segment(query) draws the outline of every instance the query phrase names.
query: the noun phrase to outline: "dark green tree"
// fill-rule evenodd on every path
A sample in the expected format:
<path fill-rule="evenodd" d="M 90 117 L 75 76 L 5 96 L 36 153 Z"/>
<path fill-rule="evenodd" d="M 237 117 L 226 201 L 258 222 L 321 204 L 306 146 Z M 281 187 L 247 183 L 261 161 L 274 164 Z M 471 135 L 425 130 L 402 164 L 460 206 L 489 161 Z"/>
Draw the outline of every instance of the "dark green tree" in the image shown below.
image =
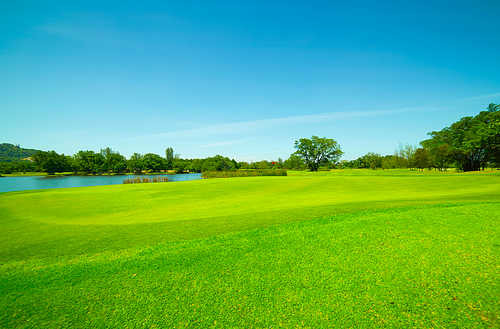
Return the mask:
<path fill-rule="evenodd" d="M 166 160 L 166 169 L 168 170 L 172 170 L 173 168 L 173 162 L 175 157 L 174 153 L 173 148 L 170 147 L 165 150 Z"/>
<path fill-rule="evenodd" d="M 203 166 L 203 160 L 197 158 L 195 159 L 190 160 L 190 162 L 187 168 L 186 169 L 190 171 L 188 172 L 198 173 L 202 172 Z"/>
<path fill-rule="evenodd" d="M 486 110 L 473 117 L 469 116 L 463 118 L 440 131 L 435 131 L 428 133 L 431 138 L 422 142 L 423 146 L 431 150 L 431 154 L 444 151 L 443 155 L 455 162 L 458 167 L 464 171 L 475 171 L 486 167 L 487 163 L 498 165 L 500 164 L 500 105 L 491 103 Z"/>
<path fill-rule="evenodd" d="M 220 155 L 216 155 L 216 156 L 204 159 L 203 164 L 203 172 L 210 171 L 220 171 L 233 170 L 235 169 L 234 164 L 228 157 L 224 157 Z"/>
<path fill-rule="evenodd" d="M 106 149 L 101 149 L 101 154 L 103 155 L 104 159 L 104 164 L 103 169 L 108 172 L 108 176 L 111 172 L 111 171 L 118 172 L 115 170 L 116 168 L 120 169 L 123 167 L 123 163 L 122 165 L 118 165 L 119 162 L 123 162 L 126 158 L 120 154 L 121 153 L 115 152 L 109 147 L 104 148 Z"/>
<path fill-rule="evenodd" d="M 96 153 L 90 150 L 80 151 L 72 157 L 75 165 L 76 171 L 87 174 L 96 173 L 102 172 L 106 170 L 105 167 L 105 160 L 104 156 L 100 153 Z"/>
<path fill-rule="evenodd" d="M 380 155 L 382 154 L 372 152 L 368 152 L 367 154 L 359 158 L 358 159 L 358 167 L 361 168 L 369 168 L 373 169 L 382 168 L 383 160 L 385 159 Z"/>
<path fill-rule="evenodd" d="M 303 158 L 300 156 L 294 153 L 295 154 L 291 154 L 289 158 L 284 161 L 284 168 L 291 169 L 300 170 L 304 170 L 307 166 Z"/>
<path fill-rule="evenodd" d="M 143 156 L 142 161 L 143 165 L 143 169 L 154 172 L 158 172 L 159 171 L 165 167 L 163 158 L 156 154 L 150 153 L 148 153 Z"/>
<path fill-rule="evenodd" d="M 54 175 L 57 172 L 64 172 L 69 166 L 66 156 L 64 154 L 60 155 L 53 150 L 51 151 L 39 151 L 31 156 L 35 163 L 37 168 L 42 171 L 50 175 Z"/>
<path fill-rule="evenodd" d="M 423 169 L 428 167 L 430 166 L 429 155 L 427 149 L 423 148 L 419 148 L 415 151 L 414 158 L 414 163 L 415 167 L 423 171 Z"/>
<path fill-rule="evenodd" d="M 317 171 L 320 166 L 335 162 L 339 160 L 343 153 L 341 150 L 340 146 L 334 139 L 320 138 L 314 135 L 309 139 L 303 138 L 295 142 L 296 154 L 302 157 L 308 167 L 312 171 Z"/>
<path fill-rule="evenodd" d="M 143 161 L 143 157 L 142 155 L 138 153 L 134 153 L 130 158 L 128 161 L 128 166 L 129 170 L 135 173 L 141 173 L 144 168 Z"/>

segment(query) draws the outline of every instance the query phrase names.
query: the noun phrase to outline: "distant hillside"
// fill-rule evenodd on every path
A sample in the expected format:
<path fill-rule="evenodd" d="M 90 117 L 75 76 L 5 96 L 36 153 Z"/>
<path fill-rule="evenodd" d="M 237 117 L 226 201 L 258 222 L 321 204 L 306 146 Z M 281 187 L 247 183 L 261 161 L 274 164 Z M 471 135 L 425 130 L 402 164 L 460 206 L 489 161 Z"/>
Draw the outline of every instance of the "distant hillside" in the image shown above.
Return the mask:
<path fill-rule="evenodd" d="M 26 158 L 30 156 L 40 150 L 32 149 L 28 149 L 22 148 L 18 145 L 15 145 L 7 143 L 0 143 L 0 162 L 7 162 L 18 161 Z"/>

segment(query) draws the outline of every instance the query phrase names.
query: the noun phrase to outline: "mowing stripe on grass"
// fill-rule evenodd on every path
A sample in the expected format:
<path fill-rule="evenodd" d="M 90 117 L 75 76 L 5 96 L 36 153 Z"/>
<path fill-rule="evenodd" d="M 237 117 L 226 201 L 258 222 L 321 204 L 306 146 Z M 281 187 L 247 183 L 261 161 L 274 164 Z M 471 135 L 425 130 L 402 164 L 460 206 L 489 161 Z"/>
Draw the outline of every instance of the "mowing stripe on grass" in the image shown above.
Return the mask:
<path fill-rule="evenodd" d="M 108 328 L 118 325 L 125 327 L 270 327 L 367 327 L 451 327 L 486 328 L 500 326 L 499 289 L 500 257 L 500 203 L 486 203 L 446 204 L 371 211 L 340 215 L 190 241 L 165 243 L 143 248 L 135 248 L 89 256 L 54 258 L 5 263 L 1 268 L 1 281 L 0 324 L 10 327 L 84 327 L 93 326 Z"/>

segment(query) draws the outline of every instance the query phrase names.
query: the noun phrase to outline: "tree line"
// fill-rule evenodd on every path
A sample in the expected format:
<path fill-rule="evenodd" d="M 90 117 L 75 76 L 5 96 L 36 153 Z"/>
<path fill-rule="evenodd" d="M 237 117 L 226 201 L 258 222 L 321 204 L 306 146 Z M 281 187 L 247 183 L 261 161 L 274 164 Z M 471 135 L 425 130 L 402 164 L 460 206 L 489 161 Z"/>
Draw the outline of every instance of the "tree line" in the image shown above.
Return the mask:
<path fill-rule="evenodd" d="M 72 156 L 60 155 L 53 151 L 40 151 L 31 156 L 38 171 L 42 171 L 51 174 L 63 172 L 72 172 L 76 174 L 121 174 L 132 172 L 137 174 L 144 173 L 155 173 L 169 171 L 174 171 L 178 173 L 187 172 L 199 172 L 211 170 L 229 170 L 237 166 L 237 161 L 218 155 L 204 159 L 181 159 L 179 154 L 174 154 L 172 148 L 167 148 L 164 157 L 157 154 L 151 153 L 143 154 L 135 153 L 128 159 L 119 153 L 108 147 L 98 152 L 88 150 L 79 152 Z"/>
<path fill-rule="evenodd" d="M 143 154 L 135 153 L 128 158 L 108 147 L 99 151 L 82 150 L 73 155 L 59 154 L 55 151 L 36 151 L 28 160 L 7 162 L 0 162 L 0 173 L 8 174 L 18 172 L 45 172 L 50 175 L 58 173 L 68 172 L 80 175 L 98 174 L 153 173 L 172 171 L 177 173 L 188 172 L 196 173 L 212 171 L 224 171 L 242 169 L 272 169 L 299 168 L 304 169 L 305 165 L 279 159 L 276 161 L 238 162 L 233 159 L 219 155 L 202 159 L 183 159 L 169 147 L 165 151 L 165 157 L 152 153 Z"/>
<path fill-rule="evenodd" d="M 40 151 L 28 149 L 22 149 L 17 145 L 2 143 L 0 151 L 13 155 L 6 161 L 0 162 L 0 173 L 42 171 L 52 174 L 59 172 L 72 172 L 76 174 L 127 173 L 125 172 L 146 173 L 174 170 L 176 172 L 200 172 L 245 169 L 288 169 L 316 171 L 322 169 L 345 168 L 355 168 L 388 169 L 399 168 L 424 170 L 429 169 L 445 170 L 451 166 L 463 171 L 481 170 L 490 167 L 500 167 L 500 105 L 492 103 L 486 109 L 475 116 L 467 116 L 439 131 L 428 132 L 430 138 L 421 142 L 420 147 L 401 143 L 391 156 L 370 152 L 355 160 L 338 162 L 343 153 L 339 145 L 335 140 L 313 136 L 295 141 L 295 151 L 286 161 L 280 158 L 276 161 L 240 162 L 218 155 L 202 159 L 183 159 L 169 147 L 165 151 L 165 157 L 153 153 L 141 154 L 135 153 L 128 159 L 108 147 L 98 152 L 88 150 L 79 152 L 72 156 L 61 155 L 53 151 Z M 23 157 L 31 154 L 30 161 L 11 161 Z"/>
<path fill-rule="evenodd" d="M 483 170 L 488 167 L 495 168 L 500 168 L 500 104 L 491 103 L 486 109 L 475 116 L 467 116 L 439 131 L 434 131 L 427 133 L 431 138 L 420 142 L 420 147 L 407 144 L 405 145 L 400 144 L 393 154 L 383 156 L 377 153 L 370 152 L 355 160 L 340 162 L 339 167 L 344 168 L 370 168 L 375 169 L 380 168 L 385 169 L 400 168 L 424 170 L 429 169 L 445 170 L 449 168 L 456 168 L 462 171 L 474 171 Z"/>

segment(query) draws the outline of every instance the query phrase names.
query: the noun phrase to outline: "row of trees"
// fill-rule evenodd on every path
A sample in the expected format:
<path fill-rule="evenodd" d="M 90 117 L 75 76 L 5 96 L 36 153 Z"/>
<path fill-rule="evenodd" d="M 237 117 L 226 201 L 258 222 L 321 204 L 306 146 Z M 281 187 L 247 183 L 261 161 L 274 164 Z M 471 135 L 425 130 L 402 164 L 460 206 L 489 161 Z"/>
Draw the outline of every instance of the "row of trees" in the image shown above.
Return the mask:
<path fill-rule="evenodd" d="M 347 161 L 341 161 L 339 165 L 340 168 L 352 168 L 350 169 L 359 168 L 384 169 L 393 169 L 397 168 L 404 169 L 412 169 L 417 168 L 421 169 L 431 166 L 430 161 L 423 161 L 422 150 L 426 151 L 425 149 L 410 145 L 410 144 L 403 145 L 400 143 L 398 148 L 395 150 L 393 155 L 387 155 L 383 156 L 379 153 L 369 152 L 363 156 L 355 160 Z"/>
<path fill-rule="evenodd" d="M 445 170 L 451 166 L 463 171 L 475 171 L 491 167 L 500 167 L 500 104 L 490 103 L 486 110 L 475 116 L 468 116 L 439 131 L 434 131 L 427 134 L 432 137 L 421 142 L 420 147 L 407 144 L 398 146 L 393 155 L 383 156 L 377 153 L 370 152 L 355 160 L 343 161 L 339 164 L 339 168 L 370 168 L 375 169 L 380 168 L 385 169 L 398 168 L 415 169 L 434 168 L 438 170 Z"/>
<path fill-rule="evenodd" d="M 128 159 L 108 147 L 98 152 L 88 150 L 80 151 L 73 156 L 69 156 L 52 151 L 39 151 L 31 156 L 31 161 L 25 161 L 6 163 L 0 163 L 0 173 L 42 171 L 51 174 L 63 172 L 73 172 L 77 174 L 120 173 L 133 172 L 137 173 L 146 172 L 157 172 L 173 170 L 177 172 L 195 172 L 218 171 L 242 169 L 306 169 L 306 163 L 295 154 L 288 160 L 269 161 L 265 160 L 256 162 L 238 162 L 233 159 L 219 155 L 202 159 L 182 159 L 178 154 L 174 154 L 173 148 L 166 148 L 165 157 L 152 153 L 142 155 L 136 152 Z"/>
<path fill-rule="evenodd" d="M 63 154 L 58 154 L 54 151 L 39 151 L 31 157 L 37 171 L 43 171 L 49 174 L 54 174 L 58 172 L 72 172 L 81 174 L 114 173 L 118 173 L 133 172 L 137 173 L 146 172 L 156 172 L 172 170 L 179 172 L 189 171 L 192 172 L 199 172 L 207 170 L 222 170 L 234 168 L 237 164 L 236 161 L 221 156 L 217 156 L 205 159 L 181 159 L 177 153 L 175 155 L 172 148 L 166 148 L 165 157 L 152 153 L 142 155 L 136 152 L 128 159 L 119 153 L 114 151 L 109 147 L 98 152 L 88 150 L 79 152 L 72 156 L 67 156 Z"/>

